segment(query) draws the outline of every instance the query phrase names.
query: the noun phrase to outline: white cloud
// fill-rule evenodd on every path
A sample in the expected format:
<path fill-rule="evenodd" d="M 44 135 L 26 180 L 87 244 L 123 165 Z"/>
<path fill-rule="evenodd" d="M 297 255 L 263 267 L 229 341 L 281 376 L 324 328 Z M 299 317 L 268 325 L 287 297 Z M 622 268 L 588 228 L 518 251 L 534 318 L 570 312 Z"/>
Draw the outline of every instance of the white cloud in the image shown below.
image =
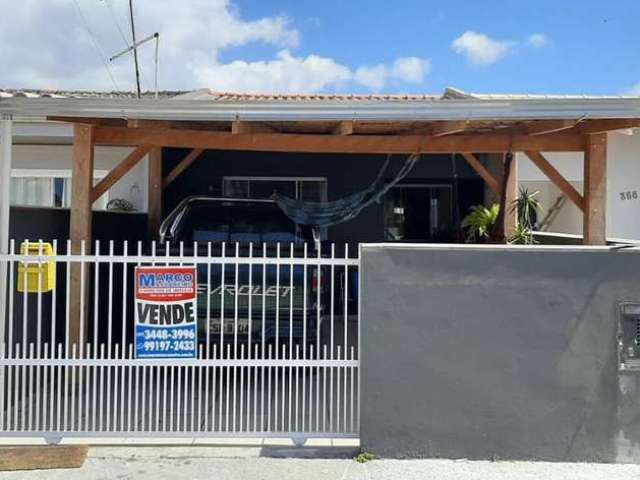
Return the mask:
<path fill-rule="evenodd" d="M 459 37 L 453 41 L 451 46 L 456 53 L 465 55 L 469 62 L 478 65 L 487 65 L 495 63 L 504 58 L 510 51 L 515 46 L 515 42 L 495 40 L 484 34 L 471 31 L 466 31 Z"/>
<path fill-rule="evenodd" d="M 364 66 L 357 69 L 354 77 L 356 82 L 374 91 L 380 90 L 385 84 L 389 76 L 389 68 L 381 64 L 379 65 L 370 67 Z"/>
<path fill-rule="evenodd" d="M 197 83 L 222 91 L 275 92 L 316 92 L 331 88 L 339 87 L 352 79 L 353 75 L 350 69 L 337 63 L 333 59 L 312 55 L 303 58 L 293 56 L 287 49 L 278 53 L 274 60 L 256 62 L 234 61 L 228 64 L 213 62 L 203 65 L 196 65 L 192 67 Z"/>
<path fill-rule="evenodd" d="M 431 63 L 429 60 L 416 57 L 402 57 L 395 60 L 391 74 L 395 79 L 409 83 L 418 84 L 423 83 L 425 76 L 429 74 L 431 67 Z"/>
<path fill-rule="evenodd" d="M 533 33 L 527 37 L 526 41 L 526 45 L 535 48 L 542 48 L 551 45 L 552 43 L 551 39 L 547 35 L 540 33 Z"/>
<path fill-rule="evenodd" d="M 625 95 L 640 96 L 640 82 L 638 82 L 626 91 L 622 93 Z"/>
<path fill-rule="evenodd" d="M 429 60 L 402 56 L 390 64 L 351 66 L 342 64 L 334 59 L 315 54 L 299 56 L 292 52 L 300 44 L 301 34 L 288 16 L 280 14 L 251 19 L 245 18 L 232 0 L 193 0 L 179 4 L 166 0 L 136 0 L 136 27 L 139 39 L 156 31 L 160 32 L 160 74 L 159 85 L 161 89 L 193 89 L 203 87 L 231 91 L 315 92 L 359 86 L 372 90 L 380 90 L 392 84 L 421 84 L 429 71 Z M 85 89 L 111 90 L 115 88 L 73 2 L 66 0 L 0 0 L 0 64 L 11 67 L 0 70 L 0 86 L 24 88 Z M 129 36 L 127 2 L 112 0 L 89 2 L 79 0 L 79 4 L 92 33 L 107 57 L 123 49 L 125 44 L 112 17 L 116 20 L 125 35 Z M 134 89 L 133 66 L 129 55 L 111 63 L 110 68 L 119 89 Z M 139 48 L 143 88 L 152 90 L 154 66 L 152 44 Z M 227 59 L 235 53 L 233 47 L 245 47 L 259 43 L 273 49 L 273 53 L 251 61 Z M 20 22 L 8 21 L 19 17 Z"/>
<path fill-rule="evenodd" d="M 421 83 L 428 72 L 429 61 L 413 57 L 397 59 L 391 66 L 381 64 L 374 66 L 362 66 L 354 70 L 330 58 L 313 55 L 302 57 L 293 55 L 288 49 L 277 52 L 275 60 L 247 62 L 238 60 L 228 63 L 209 62 L 205 65 L 199 64 L 191 66 L 197 83 L 220 91 L 277 92 L 303 93 L 325 91 L 331 89 L 341 89 L 352 84 L 359 85 L 373 91 L 378 91 L 383 88 L 392 80 L 407 83 Z"/>

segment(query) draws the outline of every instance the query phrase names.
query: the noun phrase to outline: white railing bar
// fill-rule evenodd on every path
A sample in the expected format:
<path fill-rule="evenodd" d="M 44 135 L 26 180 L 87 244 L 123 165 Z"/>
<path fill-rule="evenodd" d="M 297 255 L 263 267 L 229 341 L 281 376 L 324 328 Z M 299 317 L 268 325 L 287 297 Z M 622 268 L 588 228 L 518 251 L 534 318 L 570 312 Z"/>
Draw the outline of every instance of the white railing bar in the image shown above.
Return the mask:
<path fill-rule="evenodd" d="M 219 256 L 208 257 L 200 256 L 177 255 L 168 257 L 149 255 L 136 256 L 130 255 L 112 255 L 114 256 L 91 254 L 83 256 L 78 254 L 68 254 L 52 256 L 41 255 L 0 254 L 0 262 L 18 261 L 27 264 L 40 264 L 52 261 L 58 263 L 129 263 L 133 264 L 144 263 L 156 263 L 163 260 L 170 263 L 201 264 L 224 264 L 259 265 L 263 264 L 272 265 L 294 266 L 299 265 L 342 265 L 359 266 L 359 260 L 354 258 L 337 258 L 333 259 L 321 257 L 317 258 L 309 257 L 310 258 L 296 257 L 291 258 L 285 257 L 267 257 Z"/>

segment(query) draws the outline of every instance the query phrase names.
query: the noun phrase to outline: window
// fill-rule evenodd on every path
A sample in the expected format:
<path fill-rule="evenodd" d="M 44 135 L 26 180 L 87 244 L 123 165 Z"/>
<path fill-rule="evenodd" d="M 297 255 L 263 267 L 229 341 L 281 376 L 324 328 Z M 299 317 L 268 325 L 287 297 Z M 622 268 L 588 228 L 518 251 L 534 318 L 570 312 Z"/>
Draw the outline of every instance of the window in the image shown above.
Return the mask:
<path fill-rule="evenodd" d="M 452 240 L 453 228 L 452 188 L 448 185 L 414 184 L 398 185 L 390 189 L 385 196 L 384 207 L 385 231 L 385 240 L 394 241 L 448 241 Z"/>
<path fill-rule="evenodd" d="M 184 223 L 181 227 L 181 239 L 195 241 L 268 242 L 298 243 L 304 241 L 312 241 L 310 230 L 297 227 L 277 206 L 272 203 L 223 201 L 218 204 L 209 204 L 195 205 L 189 209 Z"/>
<path fill-rule="evenodd" d="M 13 169 L 11 174 L 10 197 L 10 205 L 25 206 L 71 208 L 71 171 L 60 170 Z M 108 201 L 108 192 L 94 203 L 94 209 L 104 210 Z M 107 173 L 99 171 L 94 176 L 94 183 L 103 178 Z"/>
<path fill-rule="evenodd" d="M 276 192 L 289 197 L 306 201 L 321 202 L 327 200 L 327 182 L 326 178 L 318 177 L 224 177 L 222 190 L 225 197 L 263 199 L 270 198 L 273 193 Z"/>

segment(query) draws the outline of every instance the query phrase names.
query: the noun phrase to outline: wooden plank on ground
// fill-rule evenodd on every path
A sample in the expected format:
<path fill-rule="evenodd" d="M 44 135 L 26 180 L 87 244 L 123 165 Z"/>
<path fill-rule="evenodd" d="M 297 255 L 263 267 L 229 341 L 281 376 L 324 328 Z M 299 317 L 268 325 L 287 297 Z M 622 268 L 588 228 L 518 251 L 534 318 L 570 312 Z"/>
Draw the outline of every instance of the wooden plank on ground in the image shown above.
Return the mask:
<path fill-rule="evenodd" d="M 61 446 L 33 446 L 0 448 L 0 471 L 36 470 L 51 469 L 61 469 L 78 468 L 82 467 L 86 459 L 88 451 L 88 446 L 84 445 L 63 445 Z"/>

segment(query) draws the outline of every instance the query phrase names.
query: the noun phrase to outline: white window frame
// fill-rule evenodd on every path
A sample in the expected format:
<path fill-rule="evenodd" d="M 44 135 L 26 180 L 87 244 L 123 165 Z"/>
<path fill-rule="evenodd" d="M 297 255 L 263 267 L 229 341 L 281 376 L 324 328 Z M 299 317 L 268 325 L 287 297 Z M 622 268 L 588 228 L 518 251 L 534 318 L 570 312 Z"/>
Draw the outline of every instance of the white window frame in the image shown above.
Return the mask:
<path fill-rule="evenodd" d="M 72 179 L 72 170 L 68 169 L 61 169 L 19 168 L 13 168 L 11 171 L 11 179 L 16 178 L 41 178 L 39 179 L 50 178 L 52 181 L 56 178 Z M 108 174 L 108 170 L 94 170 L 93 174 L 94 184 L 98 181 L 102 180 Z M 42 208 L 61 208 L 56 206 L 53 196 L 51 200 L 51 205 L 46 206 L 42 206 Z M 108 192 L 106 192 L 106 199 L 105 206 L 108 201 Z M 55 196 L 55 189 L 52 187 L 52 195 Z"/>
<path fill-rule="evenodd" d="M 245 181 L 249 182 L 254 181 L 284 181 L 295 182 L 296 199 L 299 198 L 300 190 L 300 182 L 324 182 L 324 187 L 321 196 L 321 201 L 327 201 L 328 189 L 328 182 L 327 177 L 319 177 L 311 176 L 313 177 L 299 176 L 223 176 L 222 181 L 222 195 L 226 196 L 225 187 L 226 181 Z M 251 198 L 250 183 L 249 185 L 248 191 L 249 197 L 247 198 Z"/>

